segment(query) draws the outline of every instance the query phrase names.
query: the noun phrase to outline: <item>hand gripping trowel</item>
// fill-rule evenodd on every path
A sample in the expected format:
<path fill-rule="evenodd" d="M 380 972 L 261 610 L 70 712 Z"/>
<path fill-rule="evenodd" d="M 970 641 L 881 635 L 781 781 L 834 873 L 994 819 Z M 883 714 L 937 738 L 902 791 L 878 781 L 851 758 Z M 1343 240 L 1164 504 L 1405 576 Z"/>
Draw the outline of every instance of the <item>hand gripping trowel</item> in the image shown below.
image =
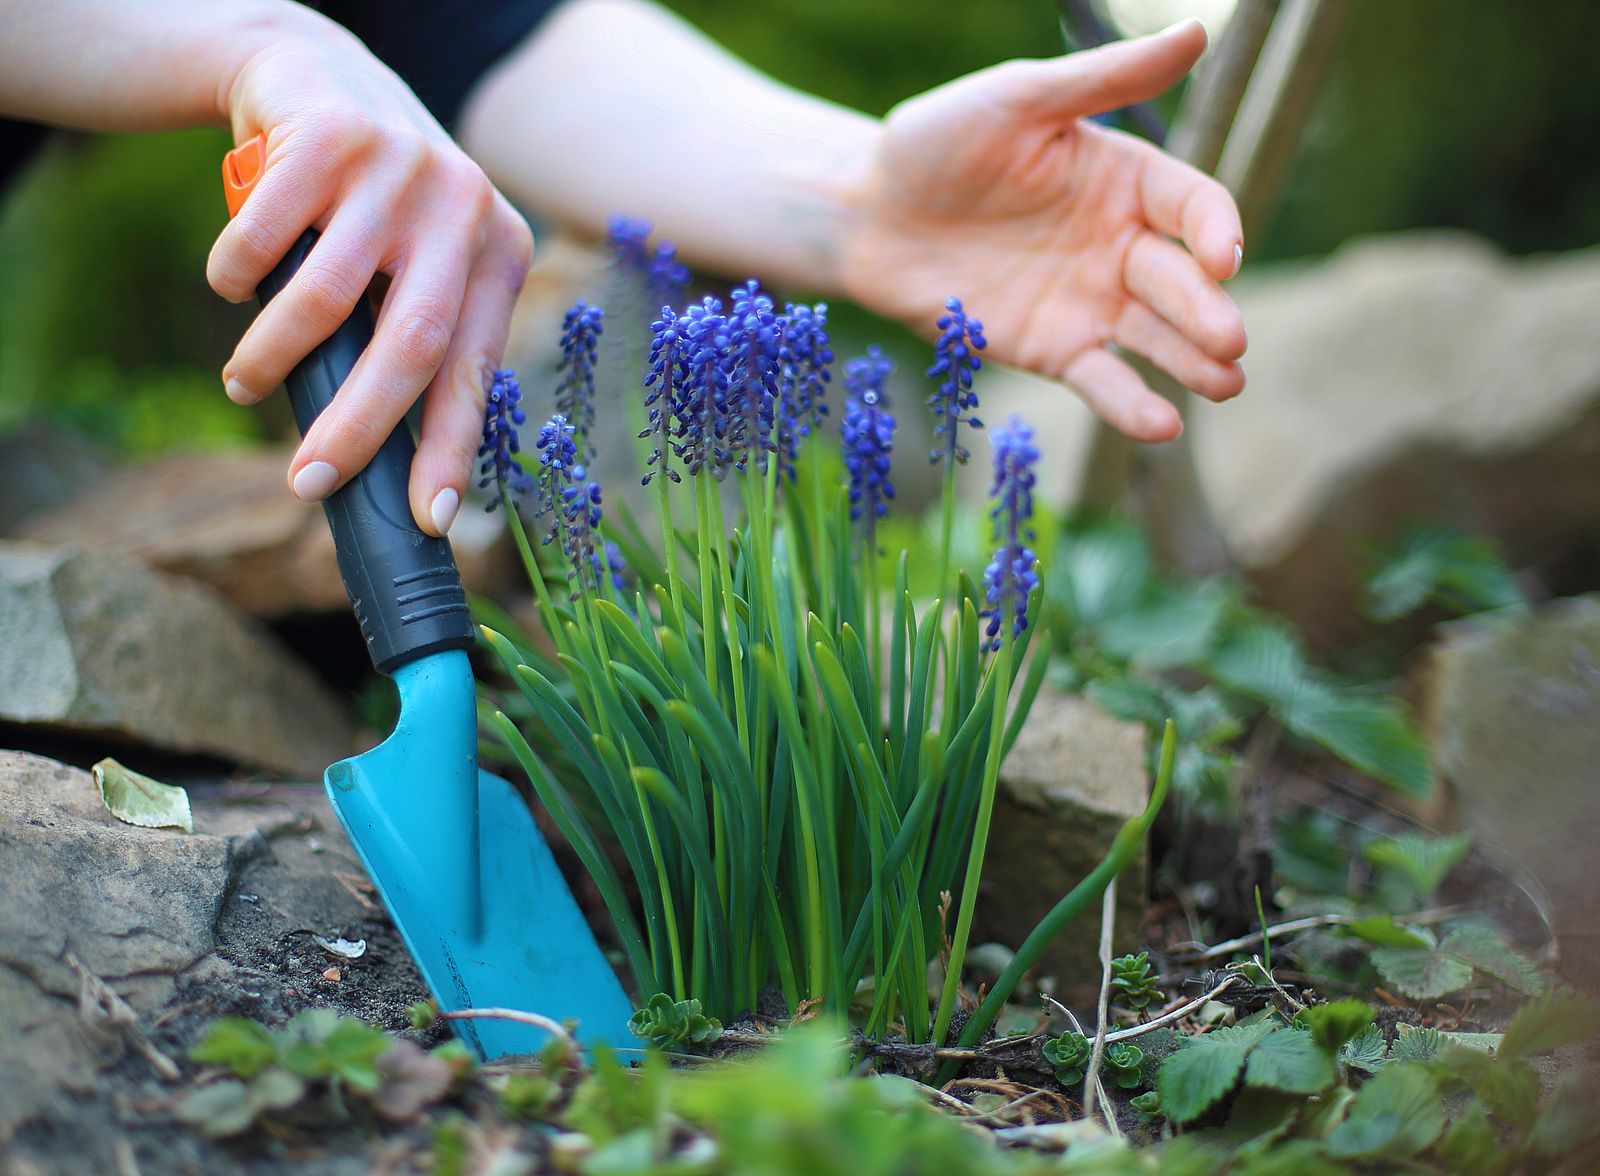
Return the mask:
<path fill-rule="evenodd" d="M 367 467 L 325 502 L 340 569 L 374 665 L 398 685 L 400 709 L 396 730 L 377 748 L 331 765 L 324 774 L 327 795 L 441 1010 L 512 1008 L 577 1022 L 581 1041 L 627 1046 L 629 1005 L 521 798 L 510 783 L 478 768 L 475 692 L 466 650 L 475 640 L 466 598 L 449 543 L 426 535 L 413 522 L 406 490 L 415 446 L 403 420 Z M 285 384 L 301 435 L 331 401 L 373 335 L 373 316 L 364 299 L 346 323 L 293 369 Z M 459 1035 L 484 1058 L 539 1049 L 547 1035 L 536 1027 L 498 1019 L 452 1020 Z M 222 168 L 230 215 L 239 212 L 265 165 L 265 140 L 260 136 L 228 153 Z M 308 229 L 257 289 L 263 306 L 284 288 L 317 242 L 317 233 Z"/>

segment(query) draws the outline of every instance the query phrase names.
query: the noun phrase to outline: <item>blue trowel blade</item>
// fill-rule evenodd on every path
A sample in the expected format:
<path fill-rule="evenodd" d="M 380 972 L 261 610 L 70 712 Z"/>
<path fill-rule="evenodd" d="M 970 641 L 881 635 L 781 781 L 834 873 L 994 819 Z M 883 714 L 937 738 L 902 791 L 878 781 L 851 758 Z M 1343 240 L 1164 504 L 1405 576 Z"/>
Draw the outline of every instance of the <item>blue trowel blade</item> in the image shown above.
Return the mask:
<path fill-rule="evenodd" d="M 510 783 L 477 767 L 477 730 L 473 680 L 465 651 L 453 650 L 426 656 L 394 671 L 401 704 L 397 728 L 379 747 L 331 766 L 324 777 L 328 796 L 441 1010 L 509 1008 L 575 1022 L 583 1045 L 637 1046 L 627 1028 L 630 1006 L 521 797 Z M 459 1036 L 485 1058 L 538 1050 L 548 1038 L 538 1027 L 490 1019 L 451 1021 Z"/>

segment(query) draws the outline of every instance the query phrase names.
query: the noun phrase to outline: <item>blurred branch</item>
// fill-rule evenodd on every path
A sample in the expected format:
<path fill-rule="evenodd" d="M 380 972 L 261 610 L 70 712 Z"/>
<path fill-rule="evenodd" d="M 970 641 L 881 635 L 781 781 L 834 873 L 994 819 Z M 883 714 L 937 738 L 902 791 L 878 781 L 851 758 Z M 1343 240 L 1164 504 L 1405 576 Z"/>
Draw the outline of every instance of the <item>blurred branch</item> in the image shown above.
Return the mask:
<path fill-rule="evenodd" d="M 1116 34 L 1102 21 L 1091 0 L 1058 0 L 1063 36 L 1069 51 L 1095 48 L 1116 39 Z M 1164 144 L 1169 132 L 1168 124 L 1150 103 L 1142 102 L 1125 107 L 1114 113 L 1129 124 L 1132 130 L 1159 146 Z"/>
<path fill-rule="evenodd" d="M 1300 143 L 1303 129 L 1322 85 L 1349 10 L 1349 0 L 1286 0 L 1242 101 L 1217 168 L 1217 177 L 1233 192 L 1240 207 L 1247 237 L 1264 232 L 1281 194 L 1284 179 Z"/>
<path fill-rule="evenodd" d="M 1349 0 L 1240 0 L 1217 45 L 1197 69 L 1167 144 L 1172 153 L 1206 172 L 1214 170 L 1239 203 L 1247 241 L 1265 225 L 1331 56 Z M 1144 520 L 1158 555 L 1169 565 L 1194 574 L 1224 570 L 1232 562 L 1203 490 L 1187 435 L 1160 446 L 1140 446 L 1099 422 L 1079 490 L 1078 505 L 1101 511 L 1128 504 Z M 1185 416 L 1189 395 L 1176 381 L 1139 356 L 1126 356 L 1154 390 L 1170 399 Z"/>

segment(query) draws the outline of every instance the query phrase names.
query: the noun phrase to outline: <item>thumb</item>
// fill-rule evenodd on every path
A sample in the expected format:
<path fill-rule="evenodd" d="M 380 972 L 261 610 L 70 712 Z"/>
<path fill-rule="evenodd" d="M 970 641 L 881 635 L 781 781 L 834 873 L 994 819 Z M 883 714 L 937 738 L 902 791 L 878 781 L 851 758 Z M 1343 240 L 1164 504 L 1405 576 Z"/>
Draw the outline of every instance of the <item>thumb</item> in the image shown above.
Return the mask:
<path fill-rule="evenodd" d="M 995 71 L 993 82 L 1000 89 L 993 98 L 1016 115 L 1031 119 L 1064 120 L 1093 115 L 1151 99 L 1167 91 L 1189 72 L 1206 47 L 1206 33 L 1198 21 L 1188 19 L 1154 35 L 1117 42 L 1056 58 L 1011 62 Z"/>

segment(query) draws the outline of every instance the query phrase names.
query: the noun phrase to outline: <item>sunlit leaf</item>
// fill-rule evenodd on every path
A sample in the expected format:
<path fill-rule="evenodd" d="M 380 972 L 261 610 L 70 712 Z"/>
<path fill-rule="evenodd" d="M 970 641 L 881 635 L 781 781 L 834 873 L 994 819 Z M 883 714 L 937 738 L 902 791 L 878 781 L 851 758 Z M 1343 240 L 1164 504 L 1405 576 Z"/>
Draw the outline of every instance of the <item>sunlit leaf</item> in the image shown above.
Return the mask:
<path fill-rule="evenodd" d="M 188 794 L 182 787 L 160 782 L 126 768 L 114 759 L 106 758 L 93 765 L 92 773 L 107 809 L 120 820 L 128 824 L 150 828 L 179 828 L 193 833 L 193 821 Z"/>

